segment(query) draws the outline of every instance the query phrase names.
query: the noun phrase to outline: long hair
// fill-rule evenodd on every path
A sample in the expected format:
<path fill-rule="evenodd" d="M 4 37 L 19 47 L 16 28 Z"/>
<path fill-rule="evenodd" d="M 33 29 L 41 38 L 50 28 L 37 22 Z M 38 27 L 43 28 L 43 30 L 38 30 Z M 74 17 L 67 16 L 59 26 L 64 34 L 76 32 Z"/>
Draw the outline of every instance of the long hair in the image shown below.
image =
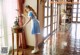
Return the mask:
<path fill-rule="evenodd" d="M 34 15 L 37 16 L 36 12 L 34 10 L 31 6 L 27 5 L 26 4 L 26 8 L 31 9 L 29 10 L 33 11 Z"/>

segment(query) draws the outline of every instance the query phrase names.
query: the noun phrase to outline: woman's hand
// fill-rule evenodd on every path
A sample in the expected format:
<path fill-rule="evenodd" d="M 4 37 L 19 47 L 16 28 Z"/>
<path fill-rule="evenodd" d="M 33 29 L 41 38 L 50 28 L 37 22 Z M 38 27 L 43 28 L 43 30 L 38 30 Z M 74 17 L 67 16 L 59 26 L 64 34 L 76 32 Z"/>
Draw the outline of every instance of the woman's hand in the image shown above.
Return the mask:
<path fill-rule="evenodd" d="M 20 15 L 24 17 L 24 14 L 22 14 Z"/>

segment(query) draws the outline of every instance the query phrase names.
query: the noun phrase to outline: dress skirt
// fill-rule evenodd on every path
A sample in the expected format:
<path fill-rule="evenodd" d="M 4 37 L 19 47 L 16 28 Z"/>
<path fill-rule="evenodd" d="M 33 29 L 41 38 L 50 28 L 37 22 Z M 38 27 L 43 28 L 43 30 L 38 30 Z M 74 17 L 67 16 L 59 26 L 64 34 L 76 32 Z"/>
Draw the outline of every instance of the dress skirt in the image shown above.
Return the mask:
<path fill-rule="evenodd" d="M 40 34 L 40 28 L 39 21 L 36 19 L 32 19 L 33 23 L 32 28 L 32 34 Z"/>

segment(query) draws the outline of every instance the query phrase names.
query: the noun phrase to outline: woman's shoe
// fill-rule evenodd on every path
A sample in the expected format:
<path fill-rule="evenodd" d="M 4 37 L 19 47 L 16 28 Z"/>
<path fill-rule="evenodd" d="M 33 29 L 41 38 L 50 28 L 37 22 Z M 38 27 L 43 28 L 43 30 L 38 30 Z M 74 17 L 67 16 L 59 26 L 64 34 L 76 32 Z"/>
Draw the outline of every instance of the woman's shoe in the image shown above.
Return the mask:
<path fill-rule="evenodd" d="M 34 50 L 33 49 L 31 53 L 34 53 L 32 54 L 39 52 L 39 50 L 40 49 L 36 48 Z"/>

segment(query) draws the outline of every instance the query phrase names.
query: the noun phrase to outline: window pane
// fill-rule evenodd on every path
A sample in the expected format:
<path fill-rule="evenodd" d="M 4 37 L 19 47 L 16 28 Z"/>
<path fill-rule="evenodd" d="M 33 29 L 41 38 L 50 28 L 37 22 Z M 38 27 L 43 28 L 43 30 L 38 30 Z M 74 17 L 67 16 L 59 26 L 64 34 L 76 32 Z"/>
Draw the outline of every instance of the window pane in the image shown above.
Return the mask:
<path fill-rule="evenodd" d="M 52 18 L 48 17 L 48 25 L 50 25 L 50 19 Z"/>
<path fill-rule="evenodd" d="M 2 8 L 0 3 L 0 25 L 2 25 L 2 9 L 1 9 Z M 0 2 L 1 3 L 1 2 Z"/>
<path fill-rule="evenodd" d="M 56 9 L 53 9 L 53 15 L 57 14 L 56 13 Z"/>
<path fill-rule="evenodd" d="M 73 18 L 73 21 L 76 21 L 76 18 Z"/>
<path fill-rule="evenodd" d="M 57 8 L 56 11 L 55 15 L 57 15 Z"/>
<path fill-rule="evenodd" d="M 78 18 L 79 23 L 80 22 L 80 18 Z"/>
<path fill-rule="evenodd" d="M 4 36 L 4 33 L 3 28 L 0 28 L 0 37 Z"/>
<path fill-rule="evenodd" d="M 49 8 L 51 5 L 50 1 L 52 0 L 49 0 Z"/>
<path fill-rule="evenodd" d="M 48 34 L 50 34 L 50 26 L 48 26 Z"/>
<path fill-rule="evenodd" d="M 53 7 L 55 7 L 55 4 L 53 4 Z"/>
<path fill-rule="evenodd" d="M 76 17 L 76 13 L 73 13 L 73 17 Z"/>
<path fill-rule="evenodd" d="M 55 23 L 55 29 L 57 29 L 57 23 Z"/>
<path fill-rule="evenodd" d="M 54 23 L 53 25 L 53 32 L 54 30 Z"/>
<path fill-rule="evenodd" d="M 79 3 L 79 7 L 80 9 L 80 5 Z"/>
<path fill-rule="evenodd" d="M 44 27 L 47 26 L 47 18 L 44 18 Z"/>
<path fill-rule="evenodd" d="M 57 22 L 57 16 L 55 16 L 54 21 Z"/>
<path fill-rule="evenodd" d="M 77 12 L 77 9 L 73 9 L 73 12 Z"/>
<path fill-rule="evenodd" d="M 56 8 L 57 6 L 57 4 L 53 4 L 53 7 Z"/>
<path fill-rule="evenodd" d="M 53 19 L 53 24 L 55 20 L 54 21 L 54 16 Z"/>
<path fill-rule="evenodd" d="M 75 4 L 74 3 L 73 8 L 77 8 L 77 5 Z"/>
<path fill-rule="evenodd" d="M 57 9 L 54 8 L 53 11 L 53 15 L 57 15 Z"/>
<path fill-rule="evenodd" d="M 79 12 L 78 17 L 80 17 L 80 13 Z"/>
<path fill-rule="evenodd" d="M 45 3 L 45 6 L 47 6 L 47 0 Z"/>
<path fill-rule="evenodd" d="M 3 24 L 3 20 L 2 13 L 3 15 L 2 10 L 2 1 L 0 1 L 0 37 L 3 37 L 4 35 Z"/>
<path fill-rule="evenodd" d="M 78 13 L 80 13 L 80 9 L 78 9 Z"/>
<path fill-rule="evenodd" d="M 2 19 L 0 17 L 0 27 L 2 24 Z"/>
<path fill-rule="evenodd" d="M 45 12 L 44 15 L 47 16 L 47 8 L 45 8 Z"/>
<path fill-rule="evenodd" d="M 47 28 L 44 28 L 44 31 L 43 36 L 46 37 L 47 35 Z"/>
<path fill-rule="evenodd" d="M 51 14 L 51 9 L 49 8 L 48 12 L 48 16 L 52 15 Z"/>

